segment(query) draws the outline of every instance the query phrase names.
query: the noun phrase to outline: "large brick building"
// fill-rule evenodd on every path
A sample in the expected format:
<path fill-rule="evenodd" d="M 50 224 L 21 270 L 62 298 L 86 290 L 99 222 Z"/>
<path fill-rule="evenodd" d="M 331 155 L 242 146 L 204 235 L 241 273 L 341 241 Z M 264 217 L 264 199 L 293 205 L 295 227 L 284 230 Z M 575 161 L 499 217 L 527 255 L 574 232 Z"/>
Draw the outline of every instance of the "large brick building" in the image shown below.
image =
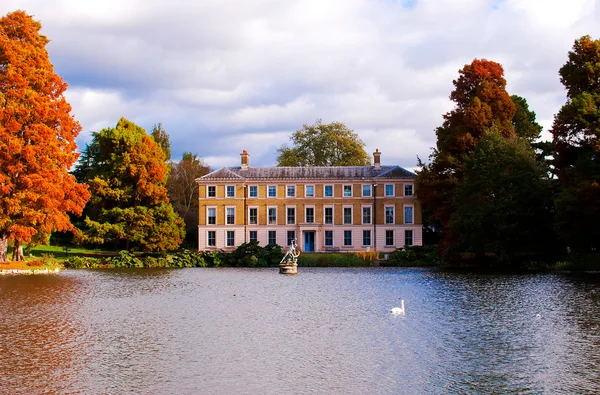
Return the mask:
<path fill-rule="evenodd" d="M 414 193 L 415 174 L 398 166 L 380 166 L 380 152 L 374 152 L 374 166 L 320 167 L 268 167 L 254 168 L 249 166 L 250 155 L 244 150 L 241 156 L 241 166 L 219 169 L 197 179 L 199 186 L 199 250 L 232 249 L 245 242 L 257 239 L 262 246 L 272 243 L 287 247 L 295 237 L 302 251 L 307 252 L 374 250 L 388 252 L 407 245 L 422 245 L 421 209 Z"/>

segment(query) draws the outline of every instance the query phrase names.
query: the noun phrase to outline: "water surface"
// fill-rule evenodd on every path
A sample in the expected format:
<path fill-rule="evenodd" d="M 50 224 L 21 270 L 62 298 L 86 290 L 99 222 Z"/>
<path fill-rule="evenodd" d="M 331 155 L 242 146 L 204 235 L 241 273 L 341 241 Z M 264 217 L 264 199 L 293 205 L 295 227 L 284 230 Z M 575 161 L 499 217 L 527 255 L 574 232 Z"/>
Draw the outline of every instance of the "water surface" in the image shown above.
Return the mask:
<path fill-rule="evenodd" d="M 301 268 L 299 276 L 281 276 L 276 269 L 148 269 L 67 271 L 61 274 L 0 278 L 0 393 L 5 394 L 105 394 L 137 393 L 160 394 L 332 394 L 545 393 L 549 394 L 600 393 L 600 274 L 570 275 L 566 274 L 505 276 L 453 274 L 424 270 L 387 268 L 369 269 L 333 269 Z M 405 299 L 406 317 L 391 315 L 388 311 Z"/>

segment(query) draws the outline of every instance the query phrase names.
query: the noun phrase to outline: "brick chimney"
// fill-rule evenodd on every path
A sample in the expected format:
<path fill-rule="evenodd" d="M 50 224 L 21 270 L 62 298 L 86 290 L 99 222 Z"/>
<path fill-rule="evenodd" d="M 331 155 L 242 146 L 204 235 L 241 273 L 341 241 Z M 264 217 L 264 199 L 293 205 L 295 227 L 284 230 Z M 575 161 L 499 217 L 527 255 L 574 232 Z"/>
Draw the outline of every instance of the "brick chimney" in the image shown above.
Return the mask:
<path fill-rule="evenodd" d="M 241 154 L 241 170 L 247 170 L 249 167 L 249 160 L 250 156 L 247 151 L 245 148 Z"/>
<path fill-rule="evenodd" d="M 374 160 L 374 166 L 376 169 L 380 168 L 381 164 L 380 159 L 381 153 L 380 153 L 377 148 L 376 150 L 373 154 Z"/>

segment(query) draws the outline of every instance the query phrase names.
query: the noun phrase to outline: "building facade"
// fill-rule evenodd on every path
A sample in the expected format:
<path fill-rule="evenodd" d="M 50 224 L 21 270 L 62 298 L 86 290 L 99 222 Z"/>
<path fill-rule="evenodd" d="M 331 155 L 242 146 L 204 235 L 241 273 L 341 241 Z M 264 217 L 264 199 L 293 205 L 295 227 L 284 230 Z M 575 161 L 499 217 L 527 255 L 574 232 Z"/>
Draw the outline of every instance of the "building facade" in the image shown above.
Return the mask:
<path fill-rule="evenodd" d="M 374 166 L 322 167 L 268 167 L 254 168 L 249 166 L 250 155 L 245 150 L 241 155 L 241 166 L 219 169 L 197 179 L 199 187 L 199 250 L 221 249 L 226 250 L 234 249 L 242 243 L 257 240 L 260 245 L 275 244 L 287 247 L 294 238 L 303 252 L 345 252 L 370 251 L 391 252 L 398 248 L 413 245 L 422 245 L 421 209 L 415 194 L 414 180 L 415 174 L 398 166 L 381 166 L 379 150 L 374 153 Z"/>

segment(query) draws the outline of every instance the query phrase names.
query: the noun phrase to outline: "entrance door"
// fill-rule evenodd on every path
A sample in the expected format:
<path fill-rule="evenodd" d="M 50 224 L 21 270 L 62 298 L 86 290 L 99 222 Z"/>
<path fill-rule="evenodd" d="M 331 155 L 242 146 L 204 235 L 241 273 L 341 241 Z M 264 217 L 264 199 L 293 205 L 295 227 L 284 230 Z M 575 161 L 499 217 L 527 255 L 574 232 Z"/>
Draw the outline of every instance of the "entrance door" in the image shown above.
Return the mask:
<path fill-rule="evenodd" d="M 315 245 L 315 232 L 313 231 L 305 231 L 304 234 L 304 251 L 309 252 L 310 252 L 314 251 Z"/>

